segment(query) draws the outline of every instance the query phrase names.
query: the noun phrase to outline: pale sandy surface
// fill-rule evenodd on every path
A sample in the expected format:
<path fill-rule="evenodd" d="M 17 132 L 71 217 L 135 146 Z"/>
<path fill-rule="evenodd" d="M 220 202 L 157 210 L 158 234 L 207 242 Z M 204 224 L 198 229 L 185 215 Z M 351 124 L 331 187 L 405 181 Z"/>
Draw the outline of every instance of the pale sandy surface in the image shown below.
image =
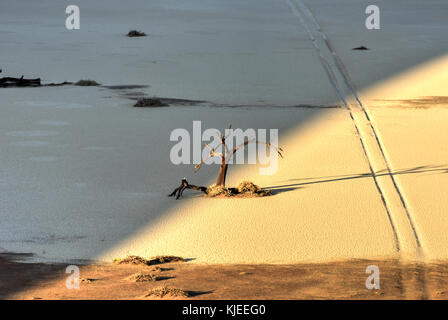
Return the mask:
<path fill-rule="evenodd" d="M 444 171 L 446 152 L 448 113 L 438 102 L 429 102 L 429 109 L 417 109 L 377 107 L 371 100 L 386 98 L 385 92 L 394 91 L 393 99 L 406 99 L 427 96 L 446 96 L 446 66 L 444 63 L 423 73 L 410 72 L 402 76 L 405 80 L 394 79 L 368 94 L 367 88 L 359 94 L 371 121 L 367 121 L 365 114 L 350 97 L 350 88 L 339 83 L 337 87 L 351 105 L 359 135 L 347 111 L 327 112 L 311 123 L 291 131 L 281 142 L 288 156 L 281 163 L 279 172 L 273 177 L 256 177 L 256 172 L 240 171 L 229 183 L 234 183 L 247 176 L 266 187 L 276 186 L 277 193 L 273 198 L 234 200 L 191 200 L 172 209 L 159 224 L 151 225 L 111 252 L 110 257 L 131 253 L 147 256 L 154 252 L 178 254 L 195 258 L 197 262 L 274 262 L 321 261 L 332 259 L 396 256 L 406 259 L 444 259 L 448 257 L 445 232 L 447 225 L 444 213 L 447 207 L 443 192 L 447 179 Z M 310 3 L 309 7 L 322 14 L 322 30 L 330 29 L 330 41 L 335 40 L 335 53 L 342 51 L 341 58 L 348 71 L 348 76 L 355 90 L 373 79 L 363 72 L 367 66 L 384 77 L 407 67 L 411 60 L 415 63 L 425 57 L 431 60 L 436 56 L 434 47 L 423 46 L 402 60 L 388 58 L 383 60 L 385 48 L 399 50 L 405 39 L 417 46 L 413 40 L 427 33 L 434 39 L 442 35 L 436 31 L 443 27 L 436 15 L 434 20 L 422 20 L 422 33 L 413 36 L 405 28 L 408 24 L 409 12 L 391 26 L 392 32 L 384 36 L 363 38 L 363 32 L 354 31 L 350 40 L 340 40 L 337 35 L 341 23 L 347 31 L 349 23 L 329 20 L 330 13 L 322 10 L 320 4 Z M 351 59 L 349 48 L 357 46 L 362 40 L 375 47 L 362 58 Z M 332 65 L 332 54 L 325 52 L 325 42 L 319 42 L 319 33 L 314 32 L 325 58 Z M 385 18 L 398 13 L 399 5 L 386 9 Z M 394 33 L 402 36 L 398 44 L 389 46 Z M 406 170 L 410 173 L 389 176 L 389 170 L 394 173 Z M 439 45 L 439 55 L 447 48 L 445 42 Z M 366 151 L 365 155 L 358 139 L 360 134 Z M 333 63 L 333 71 L 338 74 L 338 65 Z M 443 169 L 426 172 L 433 166 Z M 377 179 L 372 178 L 369 163 Z M 341 11 L 352 10 L 342 5 Z M 341 50 L 341 44 L 351 46 Z M 364 70 L 356 67 L 364 63 Z M 313 31 L 311 19 L 309 28 Z"/>
<path fill-rule="evenodd" d="M 22 0 L 0 3 L 0 41 L 2 45 L 2 76 L 42 77 L 44 82 L 73 81 L 89 78 L 104 84 L 121 85 L 147 85 L 141 88 L 118 90 L 71 87 L 24 89 L 2 89 L 0 104 L 0 247 L 8 251 L 33 252 L 38 260 L 61 260 L 94 259 L 154 220 L 164 215 L 176 202 L 166 196 L 184 176 L 199 184 L 207 184 L 216 174 L 216 167 L 204 167 L 199 174 L 193 174 L 193 165 L 175 166 L 169 160 L 170 149 L 174 144 L 169 141 L 170 132 L 178 127 L 192 131 L 192 120 L 203 120 L 203 129 L 227 127 L 230 122 L 236 128 L 278 128 L 281 136 L 290 128 L 314 118 L 322 109 L 276 108 L 281 106 L 298 104 L 325 105 L 333 102 L 336 96 L 322 71 L 304 30 L 282 1 L 253 1 L 243 4 L 238 1 L 129 1 L 80 1 L 81 30 L 70 32 L 65 29 L 65 4 L 55 0 L 38 2 Z M 187 106 L 146 110 L 131 108 L 135 101 L 128 98 L 127 94 L 206 100 L 223 106 Z M 145 31 L 149 37 L 130 39 L 124 35 L 133 28 Z M 264 109 L 232 108 L 232 105 L 262 105 Z M 280 18 L 272 19 L 274 13 Z"/>
<path fill-rule="evenodd" d="M 221 299 L 232 300 L 245 299 L 268 300 L 285 299 L 448 299 L 447 280 L 447 264 L 420 265 L 416 264 L 401 264 L 395 260 L 355 260 L 308 264 L 284 264 L 280 265 L 260 264 L 220 264 L 202 265 L 189 262 L 183 263 L 170 263 L 157 266 L 135 265 L 125 264 L 121 265 L 109 263 L 84 266 L 80 267 L 80 289 L 67 290 L 66 283 L 65 265 L 59 264 L 22 263 L 14 261 L 14 255 L 0 255 L 0 298 L 5 299 L 45 300 L 78 299 L 106 299 L 110 300 L 121 299 L 175 299 L 198 300 L 204 299 L 209 300 Z M 366 275 L 365 270 L 367 265 L 376 265 L 381 269 L 380 288 L 376 290 L 369 290 L 365 288 Z M 154 288 L 164 287 L 180 289 L 188 293 L 189 297 L 164 296 L 163 298 L 146 295 Z M 135 274 L 151 274 L 156 281 L 142 282 L 135 282 Z"/>
<path fill-rule="evenodd" d="M 152 95 L 205 100 L 226 104 L 293 105 L 300 103 L 323 104 L 332 102 L 335 97 L 323 71 L 312 67 L 319 62 L 312 49 L 312 44 L 306 40 L 306 32 L 288 11 L 285 1 L 253 0 L 242 2 L 237 0 L 219 1 L 192 0 L 188 1 L 142 0 L 132 0 L 125 3 L 118 0 L 77 1 L 81 14 L 81 30 L 69 31 L 65 28 L 65 10 L 67 3 L 55 0 L 45 0 L 38 2 L 27 0 L 1 2 L 0 7 L 0 38 L 2 45 L 2 68 L 4 73 L 25 75 L 29 77 L 40 77 L 49 82 L 74 81 L 86 78 L 95 80 L 101 83 L 118 85 L 143 84 L 152 86 L 146 92 Z M 131 29 L 143 30 L 148 36 L 141 38 L 129 38 L 124 35 Z"/>
<path fill-rule="evenodd" d="M 393 168 L 415 223 L 417 235 L 420 239 L 425 259 L 446 259 L 448 255 L 447 249 L 448 237 L 446 231 L 448 224 L 447 212 L 448 206 L 448 199 L 445 194 L 448 187 L 448 99 L 446 85 L 448 81 L 448 57 L 444 56 L 412 70 L 385 83 L 365 92 L 364 97 L 371 109 L 371 113 L 374 118 Z"/>
<path fill-rule="evenodd" d="M 229 185 L 235 184 L 245 177 L 249 177 L 261 186 L 273 187 L 275 195 L 271 197 L 250 199 L 200 199 L 182 200 L 156 224 L 152 224 L 109 254 L 109 258 L 129 253 L 146 256 L 156 252 L 173 254 L 196 259 L 197 262 L 273 263 L 307 261 L 321 261 L 353 257 L 382 256 L 395 254 L 393 235 L 378 193 L 372 180 L 369 176 L 369 169 L 348 113 L 344 110 L 338 110 L 321 116 L 317 122 L 291 133 L 290 138 L 281 140 L 287 156 L 280 161 L 279 171 L 273 176 L 258 176 L 257 170 L 232 173 Z"/>
<path fill-rule="evenodd" d="M 69 34 L 59 27 L 58 6 L 47 10 L 26 11 L 26 1 L 0 5 L 2 49 L 6 54 L 4 72 L 42 77 L 47 81 L 77 80 L 85 77 L 111 84 L 146 84 L 152 87 L 120 92 L 102 88 L 76 88 L 2 89 L 0 128 L 1 247 L 10 251 L 31 252 L 50 260 L 109 259 L 130 254 L 149 256 L 164 254 L 180 255 L 199 263 L 288 263 L 325 261 L 352 258 L 393 258 L 448 259 L 445 213 L 448 206 L 443 191 L 448 183 L 445 175 L 448 115 L 445 103 L 429 102 L 426 109 L 395 107 L 378 103 L 375 99 L 406 99 L 430 96 L 446 96 L 446 64 L 439 65 L 428 73 L 410 73 L 374 89 L 370 86 L 447 53 L 446 28 L 439 16 L 445 6 L 441 1 L 428 1 L 427 7 L 414 0 L 402 15 L 403 1 L 384 8 L 383 30 L 364 31 L 364 5 L 343 0 L 336 9 L 326 1 L 307 2 L 345 67 L 371 118 L 368 123 L 359 108 L 355 110 L 355 124 L 346 109 L 278 108 L 283 105 L 305 104 L 322 105 L 337 103 L 337 93 L 351 94 L 320 34 L 313 31 L 313 21 L 306 21 L 338 81 L 335 90 L 322 67 L 320 58 L 304 27 L 286 2 L 263 0 L 242 4 L 195 1 L 181 7 L 161 1 L 148 14 L 159 19 L 149 19 L 142 9 L 135 18 L 129 8 L 111 6 L 106 12 L 123 18 L 115 20 L 89 19 L 89 14 L 99 16 L 105 12 L 101 5 L 80 3 L 86 15 L 80 34 Z M 203 120 L 204 126 L 220 128 L 230 123 L 239 128 L 280 128 L 280 144 L 286 151 L 275 176 L 260 176 L 256 168 L 231 168 L 228 184 L 235 184 L 245 177 L 274 190 L 275 196 L 259 199 L 203 199 L 191 193 L 178 202 L 165 196 L 184 175 L 194 183 L 208 184 L 213 182 L 216 168 L 208 167 L 193 175 L 191 166 L 174 166 L 169 161 L 169 133 L 176 128 L 191 128 L 192 120 Z M 266 109 L 196 106 L 149 110 L 132 110 L 132 102 L 121 95 L 138 91 L 142 94 L 206 100 L 227 105 L 264 105 Z M 131 28 L 141 28 L 152 36 L 131 42 L 122 35 Z M 411 173 L 387 176 L 387 164 L 393 172 L 410 169 Z M 363 52 L 349 50 L 363 44 L 373 50 Z M 370 124 L 377 134 L 385 156 L 381 155 Z M 356 127 L 360 128 L 366 147 L 366 157 Z M 137 0 L 134 8 L 141 8 L 145 3 Z M 420 21 L 419 10 L 427 13 Z M 273 12 L 282 18 L 272 20 Z M 37 36 L 29 30 L 41 30 Z M 371 166 L 378 182 L 372 176 Z"/>
<path fill-rule="evenodd" d="M 336 87 L 346 98 L 354 117 L 353 123 L 347 111 L 327 112 L 314 121 L 293 131 L 280 142 L 287 152 L 287 158 L 281 162 L 279 173 L 272 177 L 256 177 L 256 172 L 241 171 L 233 177 L 231 183 L 248 176 L 261 185 L 268 187 L 277 186 L 278 193 L 273 198 L 242 200 L 191 200 L 172 209 L 159 224 L 152 224 L 111 252 L 109 257 L 131 253 L 147 256 L 154 252 L 178 254 L 194 258 L 199 262 L 273 262 L 322 261 L 355 257 L 359 258 L 393 256 L 404 259 L 421 260 L 444 259 L 448 257 L 445 213 L 448 207 L 443 195 L 447 181 L 446 170 L 446 155 L 448 114 L 446 108 L 446 64 L 443 59 L 433 65 L 419 64 L 426 60 L 435 60 L 446 51 L 447 46 L 440 32 L 444 27 L 437 14 L 431 19 L 422 19 L 419 33 L 413 28 L 407 29 L 411 14 L 407 6 L 406 14 L 392 21 L 386 36 L 364 37 L 365 31 L 353 31 L 349 39 L 339 39 L 337 32 L 347 32 L 350 22 L 330 21 L 330 8 L 320 3 L 309 3 L 309 8 L 316 8 L 314 15 L 323 32 L 330 29 L 328 47 L 311 20 L 306 18 L 307 12 L 302 10 L 306 23 L 317 40 L 320 51 L 339 81 Z M 443 96 L 437 99 L 430 98 L 425 109 L 405 108 L 390 108 L 371 99 L 393 99 L 428 98 L 428 96 Z M 403 70 L 407 72 L 376 87 L 359 89 L 381 76 L 385 79 L 395 72 L 401 74 Z M 364 43 L 373 50 L 356 56 L 348 49 Z M 399 16 L 399 4 L 386 8 L 384 17 Z M 426 35 L 437 44 L 437 49 L 418 40 Z M 340 11 L 349 16 L 352 10 L 347 1 Z M 358 91 L 362 105 L 355 102 L 352 90 Z M 333 60 L 335 53 L 342 62 L 342 66 Z M 412 46 L 419 47 L 407 55 Z M 426 6 L 423 11 L 414 11 L 429 14 Z M 299 0 L 298 10 L 304 9 Z M 366 151 L 362 150 L 359 135 Z M 369 165 L 375 174 L 373 180 Z M 392 43 L 399 34 L 400 40 Z M 386 48 L 394 53 L 387 55 Z M 354 125 L 361 131 L 357 134 Z"/>
<path fill-rule="evenodd" d="M 343 16 L 350 16 L 359 23 L 361 18 L 354 15 L 371 3 L 367 1 L 352 2 L 343 0 L 337 11 L 333 9 L 333 3 L 329 1 L 319 1 L 319 5 L 310 7 L 342 61 L 362 102 L 368 111 L 405 205 L 408 210 L 392 210 L 392 220 L 398 233 L 402 233 L 398 241 L 412 251 L 419 252 L 418 257 L 425 260 L 446 259 L 448 255 L 446 232 L 447 222 L 446 218 L 447 206 L 445 192 L 448 181 L 447 172 L 447 125 L 448 121 L 447 98 L 448 65 L 447 61 L 448 41 L 443 32 L 446 28 L 444 15 L 446 3 L 442 1 L 432 1 L 430 5 L 416 2 L 400 1 L 376 1 L 381 10 L 381 30 L 371 31 L 361 28 L 351 28 L 349 23 L 344 22 Z M 366 51 L 352 51 L 347 48 L 364 45 L 372 50 Z"/>

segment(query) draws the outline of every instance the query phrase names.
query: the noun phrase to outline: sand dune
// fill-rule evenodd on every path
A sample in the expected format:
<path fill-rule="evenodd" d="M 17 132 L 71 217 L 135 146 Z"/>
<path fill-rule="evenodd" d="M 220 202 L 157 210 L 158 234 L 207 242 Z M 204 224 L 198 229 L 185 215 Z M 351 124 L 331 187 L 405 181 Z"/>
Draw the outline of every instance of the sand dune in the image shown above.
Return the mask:
<path fill-rule="evenodd" d="M 109 259 L 128 254 L 144 255 L 177 254 L 201 263 L 287 263 L 361 258 L 448 259 L 446 206 L 447 113 L 446 102 L 446 22 L 437 15 L 420 17 L 417 8 L 431 14 L 445 8 L 443 1 L 433 0 L 422 8 L 418 1 L 377 1 L 383 12 L 384 27 L 380 32 L 364 30 L 365 2 L 340 1 L 337 11 L 329 0 L 295 2 L 300 12 L 306 5 L 316 21 L 303 11 L 305 26 L 285 2 L 271 0 L 240 2 L 203 1 L 151 2 L 152 10 L 145 11 L 148 2 L 137 0 L 124 8 L 118 0 L 111 3 L 106 19 L 103 11 L 106 1 L 80 1 L 80 6 L 97 19 L 85 19 L 79 33 L 62 32 L 59 23 L 63 5 L 48 5 L 48 12 L 34 3 L 0 4 L 2 20 L 3 73 L 22 74 L 52 82 L 90 78 L 113 87 L 83 88 L 74 87 L 40 88 L 34 90 L 2 89 L 0 128 L 1 245 L 5 250 L 33 252 L 44 260 Z M 259 176 L 257 167 L 231 167 L 229 186 L 247 178 L 274 191 L 274 197 L 255 199 L 202 199 L 191 194 L 178 202 L 164 197 L 183 175 L 201 184 L 213 183 L 216 168 L 208 167 L 195 176 L 191 166 L 175 166 L 169 162 L 169 133 L 176 128 L 190 128 L 192 120 L 203 120 L 204 126 L 220 128 L 230 123 L 239 128 L 278 128 L 285 155 L 275 176 Z M 210 105 L 173 107 L 165 110 L 135 110 L 129 97 L 147 95 L 210 101 Z M 356 106 L 355 90 L 371 118 L 367 122 L 363 109 L 352 110 L 355 122 L 347 109 L 282 108 L 278 106 L 342 104 L 338 98 Z M 134 27 L 149 33 L 147 39 L 129 39 L 123 35 Z M 363 52 L 350 50 L 362 44 L 372 49 Z M 264 108 L 231 108 L 235 106 L 254 105 Z"/>
<path fill-rule="evenodd" d="M 325 261 L 349 258 L 394 257 L 419 261 L 448 258 L 445 213 L 448 207 L 443 195 L 447 183 L 446 164 L 448 111 L 445 104 L 447 78 L 445 57 L 422 64 L 370 88 L 358 92 L 362 102 L 360 106 L 351 95 L 357 85 L 348 83 L 346 89 L 340 82 L 351 81 L 350 73 L 340 68 L 337 61 L 331 66 L 331 55 L 325 56 L 327 43 L 323 40 L 319 53 L 342 78 L 334 88 L 343 93 L 353 117 L 353 122 L 346 109 L 325 113 L 312 123 L 292 131 L 280 142 L 286 148 L 286 159 L 281 162 L 280 170 L 274 177 L 258 177 L 256 171 L 240 170 L 232 179 L 233 184 L 245 176 L 278 192 L 274 197 L 262 199 L 228 200 L 198 199 L 184 200 L 168 213 L 163 220 L 148 227 L 109 253 L 105 257 L 129 254 L 148 256 L 155 252 L 193 257 L 197 262 L 240 263 L 291 263 L 303 261 Z M 425 98 L 430 109 L 389 108 L 391 99 L 404 106 L 403 100 Z M 352 71 L 352 61 L 347 60 L 347 68 Z M 354 78 L 360 78 L 355 71 Z"/>

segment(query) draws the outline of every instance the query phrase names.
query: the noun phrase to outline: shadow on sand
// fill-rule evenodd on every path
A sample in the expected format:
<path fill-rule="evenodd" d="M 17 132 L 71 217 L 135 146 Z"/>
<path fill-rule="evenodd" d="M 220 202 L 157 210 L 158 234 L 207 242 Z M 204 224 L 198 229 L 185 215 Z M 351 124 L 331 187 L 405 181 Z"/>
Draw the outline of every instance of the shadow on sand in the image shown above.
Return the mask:
<path fill-rule="evenodd" d="M 296 181 L 299 183 L 296 183 L 281 185 L 265 187 L 264 189 L 270 190 L 274 194 L 291 191 L 303 188 L 303 186 L 317 184 L 341 181 L 373 177 L 373 173 L 359 173 L 361 174 L 345 175 L 332 176 L 320 177 L 314 177 L 291 179 L 286 181 Z M 400 175 L 417 174 L 421 174 L 425 173 L 432 174 L 444 174 L 448 173 L 448 166 L 444 165 L 428 165 L 426 166 L 420 166 L 408 169 L 398 170 L 393 171 L 390 173 L 386 170 L 382 170 L 375 173 L 376 177 L 389 175 L 396 176 Z"/>

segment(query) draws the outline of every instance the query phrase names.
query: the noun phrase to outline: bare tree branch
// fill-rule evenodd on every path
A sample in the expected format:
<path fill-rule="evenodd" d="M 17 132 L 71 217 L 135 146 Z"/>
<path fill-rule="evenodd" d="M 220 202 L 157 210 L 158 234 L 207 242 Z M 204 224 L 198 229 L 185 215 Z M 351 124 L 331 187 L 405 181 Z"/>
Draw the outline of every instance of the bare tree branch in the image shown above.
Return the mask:
<path fill-rule="evenodd" d="M 282 148 L 273 146 L 268 142 L 265 142 L 257 140 L 254 138 L 251 140 L 247 140 L 239 145 L 233 148 L 227 160 L 228 162 L 234 154 L 240 149 L 251 143 L 262 144 L 266 145 L 267 147 L 271 147 L 271 146 L 275 149 L 280 157 L 283 158 L 282 151 L 283 153 L 283 149 Z"/>
<path fill-rule="evenodd" d="M 195 165 L 195 173 L 199 170 L 206 161 L 214 157 L 220 157 L 221 159 L 220 172 L 219 170 L 218 176 L 217 185 L 225 185 L 225 179 L 229 162 L 232 157 L 238 150 L 243 148 L 251 143 L 259 144 L 263 144 L 267 147 L 272 147 L 276 150 L 278 155 L 283 158 L 282 154 L 283 150 L 282 148 L 271 145 L 271 143 L 262 141 L 256 140 L 256 137 L 247 140 L 235 147 L 230 151 L 228 146 L 225 140 L 230 136 L 230 132 L 226 137 L 217 130 L 218 135 L 217 136 L 220 142 L 217 146 L 213 148 L 208 144 L 204 144 L 210 151 L 209 156 L 205 159 L 204 159 L 199 163 Z M 220 147 L 222 144 L 224 147 L 224 152 L 216 152 L 216 148 Z M 229 131 L 232 127 L 229 124 Z"/>
<path fill-rule="evenodd" d="M 211 158 L 216 157 L 221 157 L 221 159 L 225 156 L 220 152 L 215 152 L 215 149 L 213 148 L 211 148 L 207 145 L 211 150 L 209 156 L 205 159 L 202 160 L 199 164 L 195 165 L 195 172 L 197 172 L 205 162 L 206 161 Z"/>
<path fill-rule="evenodd" d="M 176 200 L 183 196 L 183 193 L 185 189 L 190 189 L 203 192 L 203 193 L 207 194 L 207 188 L 203 186 L 198 186 L 189 184 L 185 177 L 181 180 L 181 184 L 178 188 L 174 189 L 174 191 L 167 196 L 171 197 L 176 196 Z"/>

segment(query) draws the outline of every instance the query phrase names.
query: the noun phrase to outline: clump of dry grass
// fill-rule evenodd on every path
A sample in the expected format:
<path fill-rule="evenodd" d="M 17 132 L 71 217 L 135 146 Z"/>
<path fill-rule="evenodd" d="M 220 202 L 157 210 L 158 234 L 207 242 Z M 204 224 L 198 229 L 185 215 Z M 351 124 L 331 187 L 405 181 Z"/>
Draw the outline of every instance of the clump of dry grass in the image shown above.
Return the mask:
<path fill-rule="evenodd" d="M 260 187 L 254 184 L 253 182 L 249 181 L 242 181 L 238 186 L 238 192 L 241 193 L 255 193 L 260 191 Z"/>
<path fill-rule="evenodd" d="M 184 258 L 176 256 L 157 256 L 150 259 L 151 264 L 160 264 L 174 262 L 184 262 L 185 260 Z"/>
<path fill-rule="evenodd" d="M 154 97 L 152 98 L 142 98 L 138 100 L 136 104 L 134 104 L 134 107 L 163 107 L 170 106 L 159 99 Z"/>
<path fill-rule="evenodd" d="M 159 280 L 159 277 L 156 276 L 152 274 L 146 273 L 137 273 L 133 275 L 132 275 L 125 279 L 136 282 L 151 282 Z"/>
<path fill-rule="evenodd" d="M 238 190 L 239 194 L 247 196 L 254 196 L 258 197 L 269 196 L 273 194 L 270 190 L 264 190 L 257 185 L 250 181 L 242 181 L 238 186 Z"/>
<path fill-rule="evenodd" d="M 191 295 L 187 292 L 181 289 L 164 286 L 153 289 L 149 290 L 149 291 L 145 296 L 145 297 L 154 296 L 162 298 L 166 296 L 171 297 L 190 297 Z"/>
<path fill-rule="evenodd" d="M 148 265 L 150 264 L 149 261 L 141 257 L 137 256 L 128 256 L 124 258 L 117 258 L 113 260 L 114 263 L 121 264 L 125 264 L 144 265 Z"/>
<path fill-rule="evenodd" d="M 143 258 L 138 256 L 128 256 L 125 258 L 119 259 L 121 258 L 114 259 L 113 262 L 119 264 L 124 264 L 145 265 L 154 265 L 167 263 L 174 262 L 181 262 L 185 261 L 185 259 L 181 257 L 175 256 L 170 256 L 166 255 L 168 256 L 158 256 L 154 257 L 149 260 Z"/>
<path fill-rule="evenodd" d="M 237 188 L 229 188 L 222 186 L 213 185 L 207 188 L 207 192 L 206 197 L 260 197 L 269 196 L 273 194 L 268 190 L 264 190 L 257 185 L 252 182 L 248 181 L 242 181 Z"/>
<path fill-rule="evenodd" d="M 96 86 L 100 85 L 100 84 L 93 80 L 80 80 L 74 84 L 77 86 Z"/>
<path fill-rule="evenodd" d="M 128 32 L 127 36 L 130 37 L 142 37 L 147 35 L 143 32 L 135 30 L 132 30 Z"/>
<path fill-rule="evenodd" d="M 232 196 L 232 192 L 230 189 L 220 185 L 216 185 L 214 184 L 207 188 L 207 195 L 208 197 L 212 197 L 223 196 L 228 197 Z"/>

